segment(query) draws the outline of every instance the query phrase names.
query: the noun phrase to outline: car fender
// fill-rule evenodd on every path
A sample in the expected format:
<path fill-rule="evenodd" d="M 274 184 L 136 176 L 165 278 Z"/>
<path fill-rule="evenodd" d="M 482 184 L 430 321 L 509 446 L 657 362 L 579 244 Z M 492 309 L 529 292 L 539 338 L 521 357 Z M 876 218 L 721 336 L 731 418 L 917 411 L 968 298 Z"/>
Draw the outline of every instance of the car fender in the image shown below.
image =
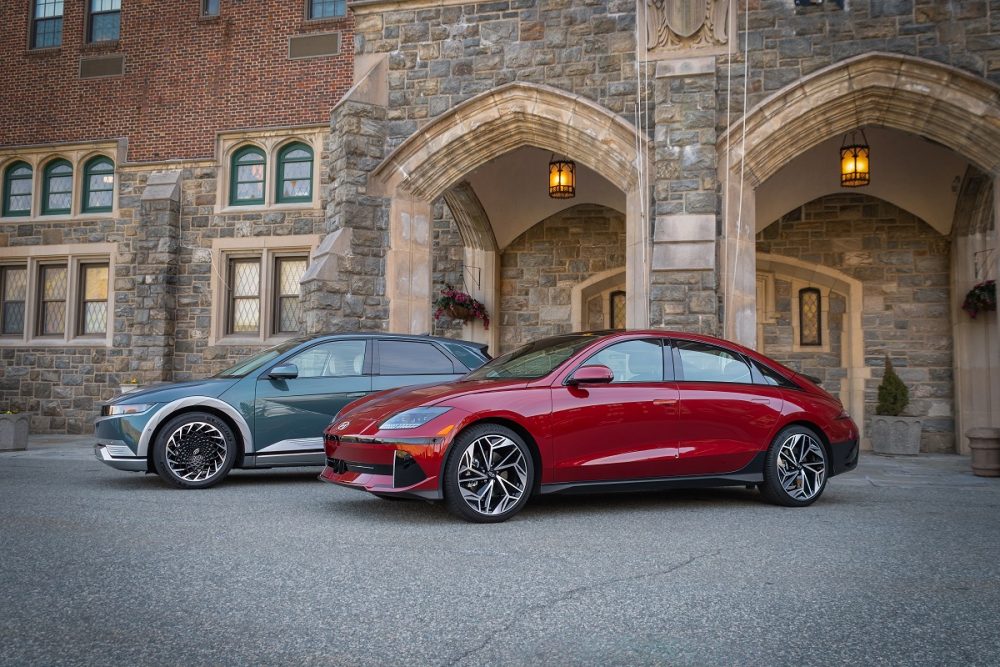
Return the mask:
<path fill-rule="evenodd" d="M 180 410 L 190 407 L 208 407 L 219 411 L 230 417 L 237 426 L 244 444 L 244 454 L 250 454 L 254 452 L 251 430 L 244 417 L 233 406 L 219 399 L 205 396 L 191 396 L 175 400 L 160 407 L 147 422 L 141 434 L 138 446 L 137 456 L 146 456 L 153 436 L 160 424 L 171 417 Z"/>

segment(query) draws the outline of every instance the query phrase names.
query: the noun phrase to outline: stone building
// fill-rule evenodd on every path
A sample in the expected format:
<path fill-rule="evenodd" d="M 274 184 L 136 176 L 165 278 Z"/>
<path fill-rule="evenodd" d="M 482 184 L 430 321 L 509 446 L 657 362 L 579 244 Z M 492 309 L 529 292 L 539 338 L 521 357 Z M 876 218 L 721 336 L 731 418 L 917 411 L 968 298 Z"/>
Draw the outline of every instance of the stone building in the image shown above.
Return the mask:
<path fill-rule="evenodd" d="M 184 379 L 214 372 L 238 357 L 300 331 L 383 330 L 438 333 L 488 341 L 495 353 L 550 333 L 607 326 L 660 327 L 714 333 L 746 344 L 823 380 L 866 428 L 887 354 L 911 389 L 911 413 L 924 417 L 922 445 L 926 451 L 965 451 L 964 430 L 1000 420 L 1000 347 L 996 312 L 972 319 L 960 309 L 969 288 L 998 274 L 996 183 L 1000 173 L 1000 11 L 999 0 L 514 0 L 313 0 L 133 2 L 129 0 L 16 0 L 0 7 L 3 34 L 0 99 L 0 330 L 0 406 L 31 411 L 36 430 L 87 431 L 97 403 L 115 394 L 121 382 Z M 494 326 L 433 319 L 432 299 L 445 284 L 461 286 L 486 304 Z M 870 150 L 870 184 L 841 187 L 841 146 L 857 131 Z M 548 197 L 548 164 L 555 157 L 575 162 L 575 198 Z"/>

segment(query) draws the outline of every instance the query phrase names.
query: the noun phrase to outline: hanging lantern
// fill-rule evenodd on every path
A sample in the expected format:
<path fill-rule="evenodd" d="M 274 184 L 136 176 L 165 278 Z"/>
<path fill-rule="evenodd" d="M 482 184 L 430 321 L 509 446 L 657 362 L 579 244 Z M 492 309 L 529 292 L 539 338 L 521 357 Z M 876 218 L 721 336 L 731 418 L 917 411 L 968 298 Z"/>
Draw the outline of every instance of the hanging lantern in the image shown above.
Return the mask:
<path fill-rule="evenodd" d="M 850 133 L 850 142 L 846 133 L 840 150 L 841 172 L 841 187 L 858 187 L 870 185 L 870 148 L 863 130 L 859 130 L 862 138 L 861 144 L 856 141 L 856 132 Z"/>
<path fill-rule="evenodd" d="M 575 163 L 570 160 L 558 160 L 553 157 L 549 164 L 549 197 L 557 199 L 567 199 L 575 197 Z"/>

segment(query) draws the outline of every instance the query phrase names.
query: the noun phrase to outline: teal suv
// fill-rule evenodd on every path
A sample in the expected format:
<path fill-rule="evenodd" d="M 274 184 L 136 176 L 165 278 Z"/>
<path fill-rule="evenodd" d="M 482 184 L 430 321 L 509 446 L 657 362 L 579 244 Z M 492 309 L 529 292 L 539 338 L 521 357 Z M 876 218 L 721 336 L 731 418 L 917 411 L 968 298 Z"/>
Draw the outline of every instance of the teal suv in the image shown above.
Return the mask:
<path fill-rule="evenodd" d="M 103 405 L 96 426 L 96 458 L 117 469 L 159 474 L 165 481 L 179 488 L 205 488 L 220 482 L 232 468 L 262 468 L 325 464 L 322 433 L 341 407 L 360 397 L 385 389 L 457 379 L 489 360 L 485 345 L 436 337 L 381 334 L 346 334 L 293 339 L 258 354 L 208 379 L 154 386 L 118 396 Z"/>

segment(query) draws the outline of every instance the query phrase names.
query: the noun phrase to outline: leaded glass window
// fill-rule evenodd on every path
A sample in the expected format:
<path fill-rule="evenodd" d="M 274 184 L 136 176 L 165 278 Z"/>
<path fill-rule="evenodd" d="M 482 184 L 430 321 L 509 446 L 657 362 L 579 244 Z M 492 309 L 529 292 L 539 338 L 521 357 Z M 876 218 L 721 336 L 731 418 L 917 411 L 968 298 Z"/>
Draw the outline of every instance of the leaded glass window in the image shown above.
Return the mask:
<path fill-rule="evenodd" d="M 32 177 L 32 168 L 24 162 L 16 162 L 8 167 L 5 171 L 4 180 L 3 216 L 29 216 L 31 211 Z"/>
<path fill-rule="evenodd" d="M 98 157 L 89 161 L 84 168 L 84 186 L 82 211 L 87 212 L 102 212 L 111 211 L 113 206 L 114 172 L 114 163 L 106 157 Z"/>
<path fill-rule="evenodd" d="M 612 329 L 626 329 L 626 293 L 623 291 L 612 291 L 609 298 L 610 302 L 610 325 Z"/>
<path fill-rule="evenodd" d="M 254 147 L 246 147 L 234 153 L 231 169 L 230 205 L 248 205 L 264 203 L 265 166 L 265 157 L 263 151 Z"/>
<path fill-rule="evenodd" d="M 81 290 L 82 299 L 80 315 L 79 334 L 86 335 L 104 334 L 107 330 L 108 302 L 109 268 L 107 264 L 83 264 L 81 268 Z"/>
<path fill-rule="evenodd" d="M 63 0 L 34 0 L 33 7 L 31 42 L 31 48 L 36 49 L 60 47 L 61 43 L 63 16 Z"/>
<path fill-rule="evenodd" d="M 297 332 L 299 328 L 300 306 L 300 282 L 306 268 L 307 262 L 306 258 L 292 258 L 287 257 L 277 259 L 275 265 L 276 291 L 276 307 L 274 332 L 277 334 Z"/>
<path fill-rule="evenodd" d="M 315 19 L 335 17 L 340 17 L 346 15 L 346 0 L 309 0 L 309 19 Z"/>
<path fill-rule="evenodd" d="M 72 167 L 68 161 L 58 160 L 48 164 L 44 169 L 42 214 L 70 214 L 72 198 Z"/>
<path fill-rule="evenodd" d="M 120 18 L 121 0 L 89 0 L 88 33 L 88 42 L 118 41 L 120 35 Z"/>
<path fill-rule="evenodd" d="M 282 203 L 289 202 L 306 202 L 312 199 L 312 180 L 313 154 L 311 149 L 299 142 L 285 147 L 278 154 L 278 164 L 277 201 Z"/>
<path fill-rule="evenodd" d="M 27 270 L 24 266 L 14 267 L 0 267 L 0 333 L 7 335 L 23 334 L 24 329 L 25 307 L 27 288 Z"/>
<path fill-rule="evenodd" d="M 38 328 L 40 335 L 59 335 L 65 333 L 67 281 L 67 267 L 63 265 L 45 265 L 40 268 L 39 277 L 39 284 L 40 288 L 39 297 Z"/>
<path fill-rule="evenodd" d="M 228 333 L 244 334 L 248 333 L 255 334 L 259 332 L 261 312 L 260 285 L 261 262 L 259 258 L 251 259 L 234 259 L 230 261 L 229 274 L 229 329 Z"/>
<path fill-rule="evenodd" d="M 804 288 L 799 291 L 800 345 L 805 346 L 818 346 L 822 344 L 821 327 L 821 295 L 819 290 L 815 288 Z"/>

